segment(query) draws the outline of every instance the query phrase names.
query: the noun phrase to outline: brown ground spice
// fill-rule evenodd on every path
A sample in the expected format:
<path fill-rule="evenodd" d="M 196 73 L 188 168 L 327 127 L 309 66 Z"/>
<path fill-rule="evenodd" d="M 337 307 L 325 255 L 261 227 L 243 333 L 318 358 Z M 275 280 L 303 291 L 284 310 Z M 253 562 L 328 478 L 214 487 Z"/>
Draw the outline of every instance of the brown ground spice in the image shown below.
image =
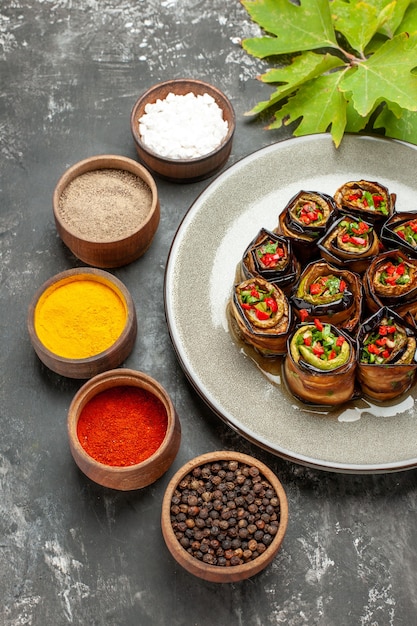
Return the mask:
<path fill-rule="evenodd" d="M 62 193 L 58 205 L 58 214 L 71 230 L 89 241 L 100 242 L 112 241 L 124 238 L 135 232 L 148 215 L 152 202 L 152 193 L 147 183 L 134 174 L 128 171 L 108 168 L 95 170 L 79 175 L 69 183 Z"/>

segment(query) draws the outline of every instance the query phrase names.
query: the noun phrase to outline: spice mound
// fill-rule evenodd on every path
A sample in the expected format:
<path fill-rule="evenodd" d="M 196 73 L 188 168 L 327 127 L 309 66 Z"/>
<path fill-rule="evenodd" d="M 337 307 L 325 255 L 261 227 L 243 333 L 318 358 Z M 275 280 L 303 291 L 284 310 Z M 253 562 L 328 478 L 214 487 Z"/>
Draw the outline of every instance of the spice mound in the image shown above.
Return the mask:
<path fill-rule="evenodd" d="M 42 293 L 35 308 L 34 321 L 36 334 L 45 347 L 57 356 L 70 359 L 83 359 L 98 355 L 112 346 L 121 335 L 126 325 L 127 317 L 127 304 L 123 295 L 116 287 L 104 279 L 94 279 L 88 274 L 81 274 L 57 281 Z"/>
<path fill-rule="evenodd" d="M 244 464 L 234 460 L 227 460 L 206 464 L 196 467 L 180 481 L 171 498 L 170 517 L 172 528 L 180 544 L 190 555 L 207 564 L 227 567 L 240 565 L 252 561 L 265 552 L 277 533 L 280 525 L 280 506 L 278 496 L 269 481 L 262 475 L 257 467 Z"/>
<path fill-rule="evenodd" d="M 145 181 L 129 171 L 109 168 L 89 171 L 79 175 L 67 184 L 59 199 L 57 213 L 70 229 L 86 240 L 94 242 L 106 242 L 119 240 L 128 237 L 138 230 L 141 224 L 146 220 L 152 205 L 152 191 Z"/>
<path fill-rule="evenodd" d="M 77 425 L 77 435 L 81 445 L 88 454 L 102 464 L 121 467 L 135 465 L 144 461 L 154 454 L 161 445 L 166 435 L 168 420 L 167 412 L 162 402 L 155 396 L 144 389 L 132 386 L 116 386 L 100 392 L 91 399 L 84 407 L 80 414 Z"/>
<path fill-rule="evenodd" d="M 192 159 L 207 155 L 221 145 L 228 132 L 228 123 L 223 118 L 223 113 L 213 97 L 206 93 L 202 95 L 190 92 L 184 95 L 169 93 L 164 100 L 159 99 L 154 103 L 148 103 L 145 107 L 145 112 L 139 120 L 139 131 L 143 143 L 158 155 L 172 159 Z"/>

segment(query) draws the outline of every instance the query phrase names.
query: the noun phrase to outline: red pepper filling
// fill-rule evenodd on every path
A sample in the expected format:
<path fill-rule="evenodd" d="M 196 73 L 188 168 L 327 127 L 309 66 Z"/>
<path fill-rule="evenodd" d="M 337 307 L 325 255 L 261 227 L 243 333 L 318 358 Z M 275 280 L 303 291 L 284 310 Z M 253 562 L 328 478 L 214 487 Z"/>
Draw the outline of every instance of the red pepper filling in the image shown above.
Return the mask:
<path fill-rule="evenodd" d="M 365 209 L 374 210 L 383 214 L 388 215 L 387 203 L 384 197 L 380 194 L 376 193 L 372 193 L 366 190 L 359 189 L 345 196 L 345 199 L 349 202 L 358 206 L 361 206 Z"/>
<path fill-rule="evenodd" d="M 396 345 L 396 326 L 389 322 L 384 324 L 380 324 L 378 328 L 366 338 L 364 342 L 361 357 L 361 362 L 371 364 L 379 364 L 389 359 Z"/>
<path fill-rule="evenodd" d="M 314 225 L 323 221 L 324 213 L 322 207 L 318 204 L 312 201 L 305 203 L 297 209 L 297 216 L 300 221 L 307 226 L 312 224 Z"/>
<path fill-rule="evenodd" d="M 369 234 L 372 229 L 369 225 L 362 221 L 355 222 L 351 222 L 344 220 L 339 224 L 345 231 L 342 236 L 341 239 L 343 243 L 349 243 L 355 246 L 359 247 L 363 247 L 367 245 L 368 241 Z"/>
<path fill-rule="evenodd" d="M 260 262 L 264 267 L 272 269 L 277 266 L 279 262 L 285 255 L 285 250 L 281 247 L 280 247 L 278 242 L 274 242 L 270 240 L 266 244 L 262 245 L 257 251 L 258 258 Z"/>
<path fill-rule="evenodd" d="M 263 321 L 269 319 L 278 309 L 278 305 L 276 300 L 272 295 L 272 291 L 268 292 L 259 288 L 254 284 L 248 286 L 245 290 L 240 291 L 240 299 L 241 307 L 246 310 L 253 310 L 258 320 Z"/>
<path fill-rule="evenodd" d="M 412 220 L 405 223 L 393 230 L 399 237 L 414 247 L 417 247 L 417 218 L 416 220 Z"/>
<path fill-rule="evenodd" d="M 334 295 L 338 293 L 343 293 L 346 289 L 347 285 L 345 281 L 335 276 L 320 276 L 315 282 L 310 284 L 309 289 L 310 295 L 324 296 L 329 295 Z"/>
<path fill-rule="evenodd" d="M 399 285 L 405 285 L 411 280 L 409 269 L 407 265 L 404 262 L 400 261 L 396 263 L 389 261 L 385 266 L 383 270 L 380 275 L 380 282 L 384 285 L 388 285 L 392 286 Z"/>
<path fill-rule="evenodd" d="M 314 329 L 310 328 L 307 328 L 305 333 L 300 336 L 297 342 L 307 346 L 314 355 L 322 360 L 330 361 L 336 358 L 340 353 L 341 348 L 346 340 L 342 335 L 336 335 L 332 332 L 329 324 L 323 324 L 317 317 L 314 321 Z"/>

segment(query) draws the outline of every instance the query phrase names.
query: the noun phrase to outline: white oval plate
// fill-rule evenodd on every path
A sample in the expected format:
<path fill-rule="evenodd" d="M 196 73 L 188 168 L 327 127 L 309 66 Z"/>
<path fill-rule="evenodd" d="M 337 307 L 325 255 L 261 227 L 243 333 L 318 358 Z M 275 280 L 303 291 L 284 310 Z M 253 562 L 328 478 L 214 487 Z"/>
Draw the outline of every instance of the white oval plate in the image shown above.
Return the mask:
<path fill-rule="evenodd" d="M 413 145 L 383 138 L 355 135 L 346 135 L 337 150 L 328 134 L 287 140 L 264 148 L 244 158 L 218 176 L 203 192 L 189 209 L 174 238 L 166 267 L 164 293 L 166 318 L 171 339 L 181 365 L 190 382 L 215 413 L 242 436 L 278 456 L 309 467 L 349 473 L 373 473 L 406 470 L 417 466 L 417 423 L 415 409 L 416 388 L 397 402 L 382 407 L 363 400 L 329 411 L 306 407 L 295 401 L 281 386 L 279 380 L 268 379 L 239 348 L 228 331 L 226 307 L 234 281 L 236 267 L 248 244 L 262 227 L 273 230 L 278 222 L 278 215 L 292 196 L 302 189 L 333 194 L 340 185 L 350 180 L 366 179 L 381 182 L 397 195 L 397 210 L 415 210 L 417 195 L 417 148 Z"/>

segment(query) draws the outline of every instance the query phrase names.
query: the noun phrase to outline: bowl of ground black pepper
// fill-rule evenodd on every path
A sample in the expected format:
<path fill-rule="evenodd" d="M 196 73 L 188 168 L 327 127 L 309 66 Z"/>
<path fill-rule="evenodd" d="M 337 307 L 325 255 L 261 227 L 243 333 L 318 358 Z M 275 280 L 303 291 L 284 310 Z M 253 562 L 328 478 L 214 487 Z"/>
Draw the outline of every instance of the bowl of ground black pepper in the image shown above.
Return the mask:
<path fill-rule="evenodd" d="M 175 458 L 180 445 L 181 429 L 179 418 L 168 392 L 158 381 L 145 373 L 130 369 L 122 368 L 103 372 L 85 383 L 75 395 L 68 410 L 67 427 L 70 448 L 74 461 L 82 472 L 91 480 L 105 487 L 125 491 L 141 489 L 155 482 L 168 470 Z"/>
<path fill-rule="evenodd" d="M 174 559 L 191 574 L 208 581 L 220 583 L 235 582 L 252 577 L 269 565 L 276 555 L 283 541 L 288 522 L 288 504 L 283 486 L 274 473 L 264 464 L 251 456 L 231 451 L 219 451 L 201 455 L 188 462 L 175 474 L 169 483 L 163 498 L 161 522 L 163 536 L 167 547 Z"/>
<path fill-rule="evenodd" d="M 192 182 L 210 177 L 223 167 L 230 156 L 235 128 L 235 114 L 231 102 L 221 90 L 211 84 L 195 79 L 178 78 L 159 83 L 151 87 L 139 97 L 132 108 L 130 124 L 133 138 L 139 158 L 148 168 L 162 178 L 179 183 Z"/>
<path fill-rule="evenodd" d="M 88 379 L 103 371 L 119 366 L 128 356 L 133 348 L 137 333 L 137 319 L 135 306 L 129 291 L 121 281 L 108 272 L 97 268 L 81 267 L 64 271 L 50 278 L 36 290 L 28 309 L 27 324 L 29 336 L 33 347 L 40 360 L 50 369 L 56 373 L 70 378 Z"/>
<path fill-rule="evenodd" d="M 83 160 L 70 167 L 59 179 L 53 193 L 53 211 L 56 228 L 61 239 L 76 257 L 89 265 L 101 268 L 114 268 L 126 265 L 134 261 L 144 254 L 151 244 L 159 224 L 160 216 L 160 205 L 156 183 L 148 170 L 133 159 L 115 155 L 98 155 Z"/>

